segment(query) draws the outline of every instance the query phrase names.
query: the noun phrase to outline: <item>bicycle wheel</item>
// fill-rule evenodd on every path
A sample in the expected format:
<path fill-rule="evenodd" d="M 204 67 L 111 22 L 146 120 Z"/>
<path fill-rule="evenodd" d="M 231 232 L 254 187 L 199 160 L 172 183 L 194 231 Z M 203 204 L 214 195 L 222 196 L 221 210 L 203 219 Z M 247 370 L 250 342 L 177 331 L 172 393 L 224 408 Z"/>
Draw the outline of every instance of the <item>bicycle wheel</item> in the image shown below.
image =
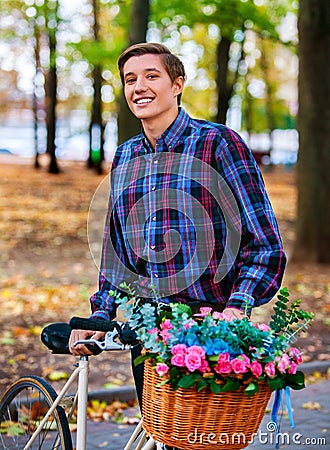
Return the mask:
<path fill-rule="evenodd" d="M 10 386 L 4 393 L 0 401 L 0 448 L 4 450 L 22 450 L 28 442 L 42 420 L 57 397 L 57 394 L 50 384 L 41 378 L 36 376 L 27 376 L 19 379 Z M 43 427 L 29 449 L 34 450 L 72 450 L 72 444 L 68 421 L 63 408 L 59 405 Z"/>

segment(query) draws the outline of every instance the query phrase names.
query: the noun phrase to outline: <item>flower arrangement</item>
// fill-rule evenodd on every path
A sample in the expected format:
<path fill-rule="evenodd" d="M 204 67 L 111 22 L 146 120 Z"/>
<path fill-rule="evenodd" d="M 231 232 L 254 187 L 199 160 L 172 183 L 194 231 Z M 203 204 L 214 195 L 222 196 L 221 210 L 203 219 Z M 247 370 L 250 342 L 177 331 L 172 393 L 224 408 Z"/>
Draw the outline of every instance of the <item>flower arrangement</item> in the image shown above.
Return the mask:
<path fill-rule="evenodd" d="M 128 285 L 124 284 L 120 287 L 129 293 L 123 297 L 117 292 L 112 292 L 120 309 L 125 309 L 131 327 L 136 333 L 144 348 L 143 354 L 136 359 L 135 364 L 150 359 L 155 370 L 165 383 L 169 383 L 174 389 L 196 387 L 197 391 L 209 386 L 214 393 L 233 391 L 243 386 L 246 394 L 251 396 L 258 392 L 258 383 L 266 380 L 271 390 L 282 389 L 288 386 L 295 390 L 304 388 L 304 374 L 296 369 L 302 362 L 302 354 L 292 344 L 297 335 L 308 327 L 313 317 L 312 313 L 300 309 L 300 299 L 289 304 L 289 293 L 286 287 L 279 292 L 271 322 L 267 324 L 254 324 L 247 318 L 231 320 L 225 313 L 213 312 L 211 308 L 201 308 L 199 314 L 193 314 L 190 307 L 185 304 L 176 304 L 166 305 L 156 301 L 147 302 L 139 299 Z"/>

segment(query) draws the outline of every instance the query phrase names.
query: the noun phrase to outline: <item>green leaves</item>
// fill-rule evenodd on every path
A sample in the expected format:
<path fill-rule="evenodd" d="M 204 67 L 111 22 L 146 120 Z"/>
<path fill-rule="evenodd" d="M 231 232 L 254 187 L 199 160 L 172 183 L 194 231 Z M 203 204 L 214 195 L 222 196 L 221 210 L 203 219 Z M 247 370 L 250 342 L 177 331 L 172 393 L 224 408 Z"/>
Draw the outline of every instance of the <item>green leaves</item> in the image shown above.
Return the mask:
<path fill-rule="evenodd" d="M 300 371 L 298 371 L 294 374 L 287 374 L 283 377 L 277 376 L 276 377 L 267 379 L 267 382 L 271 390 L 273 391 L 277 389 L 282 389 L 287 386 L 288 386 L 294 390 L 300 390 L 304 388 L 305 388 L 305 380 L 304 373 Z"/>
<path fill-rule="evenodd" d="M 290 304 L 288 288 L 284 287 L 277 296 L 277 300 L 273 309 L 275 313 L 271 316 L 272 320 L 269 325 L 276 335 L 285 334 L 290 338 L 307 328 L 314 315 L 313 313 L 305 311 L 300 308 L 301 299 L 297 299 Z M 304 322 L 298 326 L 299 322 Z"/>
<path fill-rule="evenodd" d="M 259 390 L 258 383 L 256 382 L 252 382 L 246 387 L 245 392 L 248 397 L 250 397 L 257 393 Z"/>
<path fill-rule="evenodd" d="M 288 374 L 285 379 L 286 383 L 286 385 L 295 390 L 300 390 L 304 388 L 305 388 L 305 377 L 303 372 L 299 371 L 297 371 L 296 374 Z"/>
<path fill-rule="evenodd" d="M 268 377 L 267 382 L 271 390 L 273 391 L 277 389 L 281 389 L 285 387 L 285 382 L 283 378 L 278 376 L 273 377 L 275 378 L 269 378 Z"/>
<path fill-rule="evenodd" d="M 178 381 L 177 387 L 185 388 L 189 388 L 194 386 L 197 380 L 201 378 L 201 377 L 200 373 L 193 372 L 192 374 L 182 376 L 182 377 L 179 382 Z"/>
<path fill-rule="evenodd" d="M 237 390 L 240 388 L 240 384 L 238 380 L 235 378 L 227 378 L 226 382 L 221 388 L 221 392 L 225 392 Z"/>

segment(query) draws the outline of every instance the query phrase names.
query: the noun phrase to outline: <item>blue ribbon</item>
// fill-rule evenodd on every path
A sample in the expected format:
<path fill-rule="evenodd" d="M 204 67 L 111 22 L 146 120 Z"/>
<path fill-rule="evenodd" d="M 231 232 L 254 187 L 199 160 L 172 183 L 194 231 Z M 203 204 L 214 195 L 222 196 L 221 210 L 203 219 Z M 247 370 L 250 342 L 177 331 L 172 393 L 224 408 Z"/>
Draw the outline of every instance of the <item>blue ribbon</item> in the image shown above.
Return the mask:
<path fill-rule="evenodd" d="M 294 420 L 293 417 L 291 400 L 290 393 L 290 388 L 291 387 L 287 386 L 285 388 L 285 399 L 288 415 L 290 423 L 292 429 L 295 428 Z"/>
<path fill-rule="evenodd" d="M 274 401 L 271 414 L 271 420 L 276 426 L 276 443 L 275 448 L 278 449 L 279 447 L 279 440 L 278 438 L 280 430 L 280 422 L 278 419 L 278 414 L 280 407 L 282 410 L 282 415 L 283 413 L 282 389 L 276 389 Z M 284 390 L 285 396 L 285 401 L 288 413 L 288 417 L 290 422 L 291 427 L 293 428 L 295 427 L 293 418 L 291 401 L 290 394 L 290 389 L 287 385 Z"/>

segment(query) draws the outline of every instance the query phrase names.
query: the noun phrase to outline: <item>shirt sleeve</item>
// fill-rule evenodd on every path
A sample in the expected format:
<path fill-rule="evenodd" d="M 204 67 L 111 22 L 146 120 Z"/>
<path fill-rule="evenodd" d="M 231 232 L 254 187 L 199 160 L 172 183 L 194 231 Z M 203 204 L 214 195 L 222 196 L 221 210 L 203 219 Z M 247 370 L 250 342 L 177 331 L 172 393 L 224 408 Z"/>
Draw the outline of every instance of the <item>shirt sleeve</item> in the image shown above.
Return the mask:
<path fill-rule="evenodd" d="M 285 269 L 286 259 L 276 219 L 259 169 L 251 152 L 243 141 L 235 132 L 226 128 L 223 134 L 224 140 L 218 148 L 217 157 L 218 168 L 231 189 L 237 202 L 241 218 L 241 240 L 237 257 L 237 272 L 231 294 L 225 307 L 233 307 L 243 310 L 250 314 L 252 308 L 266 303 L 272 299 L 280 287 Z"/>
<path fill-rule="evenodd" d="M 127 254 L 124 248 L 124 241 L 119 219 L 114 208 L 112 208 L 112 203 L 111 186 L 107 213 L 104 228 L 103 241 L 101 259 L 101 265 L 99 275 L 99 290 L 90 297 L 90 301 L 92 313 L 91 317 L 100 318 L 108 320 L 114 319 L 116 315 L 116 306 L 114 298 L 112 294 L 113 291 L 120 291 L 120 285 L 125 279 L 125 267 L 128 267 L 129 263 L 127 258 Z"/>

